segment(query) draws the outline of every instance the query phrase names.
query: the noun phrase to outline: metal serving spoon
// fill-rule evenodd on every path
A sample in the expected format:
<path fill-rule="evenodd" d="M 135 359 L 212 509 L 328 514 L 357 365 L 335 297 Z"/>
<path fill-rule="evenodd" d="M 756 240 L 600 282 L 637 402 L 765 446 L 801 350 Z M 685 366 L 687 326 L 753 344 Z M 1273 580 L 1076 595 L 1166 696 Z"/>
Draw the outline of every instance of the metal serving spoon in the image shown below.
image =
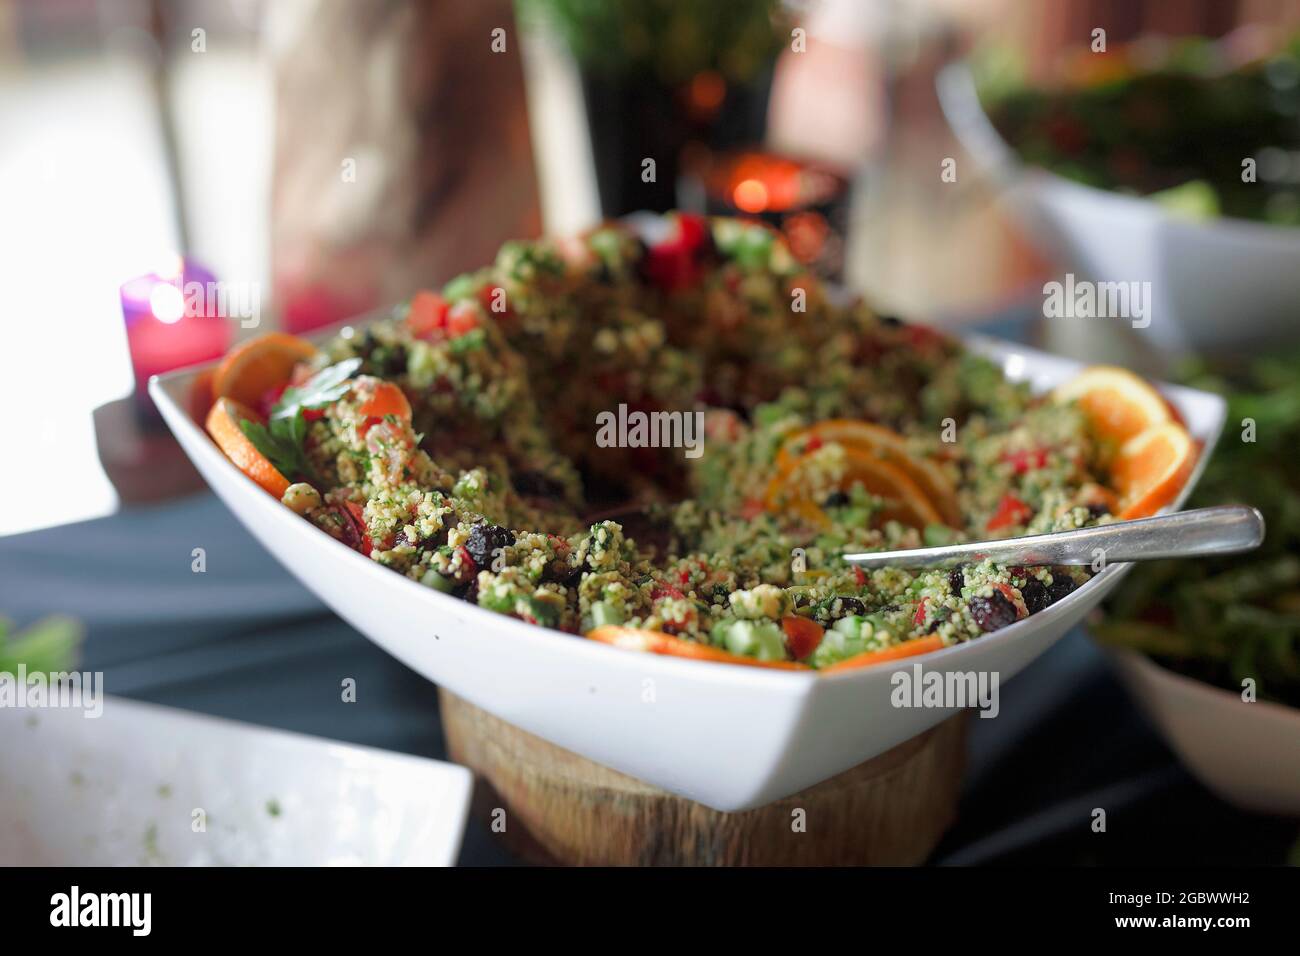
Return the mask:
<path fill-rule="evenodd" d="M 1069 531 L 909 550 L 844 554 L 844 561 L 865 568 L 894 567 L 943 568 L 990 559 L 999 564 L 1025 566 L 1092 565 L 1100 559 L 1103 564 L 1233 554 L 1256 549 L 1264 539 L 1264 520 L 1259 511 L 1246 505 L 1217 506 Z"/>

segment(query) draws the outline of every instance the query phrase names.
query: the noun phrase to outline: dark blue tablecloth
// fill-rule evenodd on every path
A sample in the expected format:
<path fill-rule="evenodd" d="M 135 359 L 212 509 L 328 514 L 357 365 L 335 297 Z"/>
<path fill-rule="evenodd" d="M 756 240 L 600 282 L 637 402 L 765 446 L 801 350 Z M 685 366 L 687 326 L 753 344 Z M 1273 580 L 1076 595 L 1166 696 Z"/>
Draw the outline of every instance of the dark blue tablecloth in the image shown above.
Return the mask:
<path fill-rule="evenodd" d="M 22 623 L 54 611 L 76 615 L 88 625 L 83 665 L 104 672 L 107 692 L 187 709 L 352 742 L 438 758 L 445 758 L 433 685 L 388 656 L 326 609 L 260 548 L 215 498 L 205 495 L 153 508 L 133 509 L 105 519 L 0 539 L 0 611 Z M 1076 631 L 1004 687 L 997 719 L 973 719 L 966 789 L 958 821 L 935 855 L 935 862 L 1281 862 L 1295 836 L 1295 822 L 1244 815 L 1216 801 L 1185 774 L 1124 695 L 1095 648 Z M 467 865 L 513 862 L 483 827 L 472 822 L 460 860 Z M 1095 835 L 1089 827 L 1093 807 L 1107 808 L 1108 832 Z M 357 680 L 357 702 L 342 704 L 339 689 L 344 676 Z M 206 573 L 193 573 L 192 549 L 205 549 Z"/>

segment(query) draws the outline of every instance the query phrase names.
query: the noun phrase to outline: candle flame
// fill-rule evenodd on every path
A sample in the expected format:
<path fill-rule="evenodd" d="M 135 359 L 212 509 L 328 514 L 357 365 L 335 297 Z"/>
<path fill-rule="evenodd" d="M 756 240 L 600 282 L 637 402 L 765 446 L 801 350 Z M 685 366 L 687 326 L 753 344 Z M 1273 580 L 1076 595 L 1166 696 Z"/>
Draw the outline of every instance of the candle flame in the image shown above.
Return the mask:
<path fill-rule="evenodd" d="M 741 210 L 750 213 L 757 213 L 763 211 L 768 205 L 768 191 L 765 185 L 757 179 L 750 178 L 743 180 L 736 185 L 733 192 L 734 203 Z"/>
<path fill-rule="evenodd" d="M 159 284 L 153 288 L 150 294 L 150 307 L 153 314 L 160 321 L 167 324 L 174 324 L 182 318 L 185 312 L 185 304 L 182 292 L 176 285 L 168 284 Z"/>

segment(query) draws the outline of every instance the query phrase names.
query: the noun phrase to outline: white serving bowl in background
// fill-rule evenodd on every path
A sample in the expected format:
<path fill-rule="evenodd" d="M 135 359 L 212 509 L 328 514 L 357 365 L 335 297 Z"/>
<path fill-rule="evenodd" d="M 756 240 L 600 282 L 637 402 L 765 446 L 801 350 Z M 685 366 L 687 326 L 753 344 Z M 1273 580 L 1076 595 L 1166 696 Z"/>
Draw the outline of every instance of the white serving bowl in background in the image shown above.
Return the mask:
<path fill-rule="evenodd" d="M 1105 648 L 1128 689 L 1188 770 L 1210 790 L 1230 803 L 1251 811 L 1287 815 L 1300 815 L 1300 710 L 1267 701 L 1245 702 L 1241 695 L 1168 670 L 1144 655 L 1125 649 Z"/>
<path fill-rule="evenodd" d="M 1152 322 L 1142 333 L 1161 351 L 1172 352 L 1254 348 L 1296 337 L 1296 309 L 1300 299 L 1300 230 L 1228 217 L 1194 222 L 1171 214 L 1155 201 L 1079 184 L 1020 161 L 983 111 L 972 74 L 965 64 L 953 64 L 941 71 L 936 85 L 943 111 L 960 144 L 999 191 L 1011 211 L 1054 260 L 1080 277 L 1096 281 L 1150 281 L 1152 298 Z"/>
<path fill-rule="evenodd" d="M 993 671 L 1006 681 L 1065 634 L 1117 584 L 1129 566 L 1113 564 L 1063 600 L 1033 616 L 977 640 L 911 660 L 832 675 L 712 663 L 633 652 L 524 623 L 427 588 L 385 568 L 319 531 L 243 476 L 190 417 L 188 398 L 199 367 L 152 378 L 148 389 L 170 429 L 203 477 L 253 536 L 311 591 L 363 634 L 423 676 L 512 724 L 597 762 L 724 812 L 747 809 L 785 797 L 876 756 L 952 715 L 953 709 L 897 708 L 889 703 L 891 673 L 920 661 L 932 671 Z M 1009 343 L 971 336 L 966 345 L 998 362 L 1010 378 L 1028 382 L 1035 391 L 1046 391 L 1079 371 L 1081 364 Z M 1200 464 L 1172 507 L 1182 507 L 1223 427 L 1225 408 L 1220 397 L 1176 386 L 1160 387 L 1204 447 Z"/>
<path fill-rule="evenodd" d="M 0 866 L 262 865 L 267 866 L 375 865 L 451 866 L 456 863 L 468 813 L 473 778 L 467 769 L 452 764 L 276 730 L 105 696 L 101 716 L 91 717 L 80 709 L 0 709 Z M 195 809 L 203 811 L 205 830 L 194 830 Z"/>

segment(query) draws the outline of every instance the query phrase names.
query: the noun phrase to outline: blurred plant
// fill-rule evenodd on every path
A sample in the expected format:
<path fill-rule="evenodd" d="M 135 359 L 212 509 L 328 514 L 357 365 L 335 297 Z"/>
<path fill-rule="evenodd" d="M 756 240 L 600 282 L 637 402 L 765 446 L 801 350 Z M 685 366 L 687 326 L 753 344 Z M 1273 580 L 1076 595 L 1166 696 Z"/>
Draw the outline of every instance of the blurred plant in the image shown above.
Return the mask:
<path fill-rule="evenodd" d="M 1228 400 L 1227 429 L 1188 506 L 1243 502 L 1259 508 L 1268 526 L 1264 545 L 1253 554 L 1211 561 L 1153 563 L 1137 567 L 1108 606 L 1107 619 L 1095 629 L 1101 641 L 1148 653 L 1179 671 L 1240 693 L 1244 678 L 1254 678 L 1260 695 L 1300 707 L 1300 476 L 1294 467 L 1294 449 L 1300 445 L 1300 352 L 1262 358 L 1233 373 L 1215 369 L 1203 360 L 1188 363 L 1179 377 L 1192 386 L 1224 395 Z"/>
<path fill-rule="evenodd" d="M 666 87 L 679 87 L 703 71 L 715 71 L 735 84 L 749 82 L 769 63 L 786 40 L 781 3 L 776 0 L 728 0 L 724 2 L 700 2 L 696 0 L 518 0 L 522 14 L 552 23 L 564 37 L 572 54 L 585 71 L 608 76 L 649 74 Z"/>
<path fill-rule="evenodd" d="M 0 616 L 0 673 L 15 674 L 20 664 L 29 672 L 55 673 L 68 670 L 76 665 L 85 628 L 77 620 L 63 615 L 51 615 L 32 624 L 20 633 L 12 633 L 13 622 Z"/>

